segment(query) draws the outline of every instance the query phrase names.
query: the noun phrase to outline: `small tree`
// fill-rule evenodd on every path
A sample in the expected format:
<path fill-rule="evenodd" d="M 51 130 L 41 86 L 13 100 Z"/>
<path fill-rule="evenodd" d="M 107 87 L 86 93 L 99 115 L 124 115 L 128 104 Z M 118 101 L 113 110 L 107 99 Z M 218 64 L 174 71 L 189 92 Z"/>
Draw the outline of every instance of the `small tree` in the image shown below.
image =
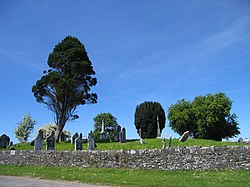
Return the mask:
<path fill-rule="evenodd" d="M 30 114 L 29 114 L 25 116 L 23 116 L 23 120 L 20 122 L 18 124 L 17 128 L 14 129 L 14 134 L 15 132 L 16 137 L 19 141 L 19 142 L 23 143 L 21 142 L 26 142 L 28 139 L 34 128 L 34 126 L 36 123 L 36 121 L 31 118 Z"/>
<path fill-rule="evenodd" d="M 139 129 L 141 129 L 142 137 L 143 138 L 156 138 L 157 136 L 157 115 L 159 118 L 159 123 L 160 133 L 165 128 L 165 124 L 166 120 L 164 109 L 162 107 L 160 103 L 156 102 L 144 102 L 136 107 L 135 116 L 135 126 L 137 130 L 138 135 L 139 133 Z"/>
<path fill-rule="evenodd" d="M 39 80 L 36 83 L 32 88 L 32 92 L 33 92 L 37 102 L 47 105 L 54 115 L 54 119 L 57 126 L 56 132 L 55 133 L 56 141 L 59 142 L 59 138 L 65 125 L 67 121 L 77 119 L 78 115 L 75 114 L 76 106 L 93 103 L 91 104 L 97 103 L 97 93 L 90 93 L 91 87 L 96 85 L 97 79 L 92 75 L 95 75 L 91 61 L 90 61 L 84 46 L 76 37 L 68 36 L 62 40 L 59 44 L 57 44 L 48 58 L 48 64 L 51 69 L 44 71 L 44 76 Z"/>
<path fill-rule="evenodd" d="M 118 127 L 118 123 L 116 118 L 110 113 L 100 113 L 93 119 L 94 121 L 94 138 L 97 140 L 101 139 L 100 138 L 100 134 L 102 126 L 102 122 L 104 123 L 105 131 L 106 132 L 108 132 L 111 138 L 112 139 L 113 139 L 114 133 L 117 127 Z"/>

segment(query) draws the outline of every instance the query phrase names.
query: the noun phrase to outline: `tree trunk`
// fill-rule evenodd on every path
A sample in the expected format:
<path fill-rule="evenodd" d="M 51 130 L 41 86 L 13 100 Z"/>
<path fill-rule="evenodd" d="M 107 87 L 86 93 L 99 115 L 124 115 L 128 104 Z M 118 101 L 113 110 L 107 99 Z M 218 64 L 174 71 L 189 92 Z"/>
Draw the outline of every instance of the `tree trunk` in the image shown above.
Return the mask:
<path fill-rule="evenodd" d="M 65 123 L 63 124 L 59 124 L 58 123 L 57 128 L 55 132 L 55 139 L 57 143 L 59 143 L 61 138 L 60 139 L 62 132 L 62 131 L 65 125 Z"/>

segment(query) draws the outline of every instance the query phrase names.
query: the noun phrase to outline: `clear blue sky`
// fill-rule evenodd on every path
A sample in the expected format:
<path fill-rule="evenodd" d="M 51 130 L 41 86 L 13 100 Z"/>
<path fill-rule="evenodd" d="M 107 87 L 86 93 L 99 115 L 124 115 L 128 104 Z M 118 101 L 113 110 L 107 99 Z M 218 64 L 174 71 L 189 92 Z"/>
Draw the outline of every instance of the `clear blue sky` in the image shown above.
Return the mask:
<path fill-rule="evenodd" d="M 222 0 L 218 1 L 200 0 L 180 1 L 158 0 L 102 0 L 80 1 L 62 0 L 45 0 L 41 1 L 27 0 L 1 0 L 0 5 L 0 87 L 1 91 L 0 104 L 0 134 L 6 133 L 17 143 L 13 131 L 24 115 L 29 114 L 38 122 L 34 130 L 54 120 L 53 116 L 46 106 L 36 102 L 31 89 L 37 80 L 41 78 L 43 70 L 48 69 L 47 60 L 49 54 L 57 43 L 69 35 L 75 36 L 84 44 L 93 65 L 98 81 L 97 86 L 92 89 L 99 97 L 97 104 L 80 106 L 76 109 L 80 118 L 74 122 L 70 122 L 64 127 L 72 133 L 81 132 L 86 135 L 89 130 L 93 129 L 93 117 L 102 112 L 110 112 L 117 118 L 120 125 L 127 128 L 127 138 L 138 138 L 134 124 L 134 114 L 136 106 L 145 101 L 158 101 L 163 107 L 166 114 L 169 106 L 180 99 L 193 100 L 196 96 L 224 92 L 233 102 L 231 113 L 237 113 L 240 126 L 241 134 L 237 137 L 250 138 L 250 5 L 250 0 Z M 171 135 L 178 137 L 168 126 L 168 120 L 163 133 L 167 132 L 167 139 Z"/>

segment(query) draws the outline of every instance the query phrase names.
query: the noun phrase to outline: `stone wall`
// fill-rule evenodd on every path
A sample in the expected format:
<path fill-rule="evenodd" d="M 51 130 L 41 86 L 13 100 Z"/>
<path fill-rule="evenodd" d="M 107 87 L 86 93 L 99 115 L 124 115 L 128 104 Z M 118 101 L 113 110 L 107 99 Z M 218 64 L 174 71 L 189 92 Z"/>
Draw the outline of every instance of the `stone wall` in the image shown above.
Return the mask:
<path fill-rule="evenodd" d="M 135 150 L 123 151 L 125 150 L 117 151 L 28 151 L 16 150 L 8 151 L 4 150 L 0 151 L 0 164 L 30 165 L 64 166 L 96 167 L 117 168 L 139 168 L 150 169 L 173 170 L 203 170 L 226 169 L 241 169 L 250 170 L 250 146 L 231 146 L 229 147 L 176 147 L 163 150 Z"/>

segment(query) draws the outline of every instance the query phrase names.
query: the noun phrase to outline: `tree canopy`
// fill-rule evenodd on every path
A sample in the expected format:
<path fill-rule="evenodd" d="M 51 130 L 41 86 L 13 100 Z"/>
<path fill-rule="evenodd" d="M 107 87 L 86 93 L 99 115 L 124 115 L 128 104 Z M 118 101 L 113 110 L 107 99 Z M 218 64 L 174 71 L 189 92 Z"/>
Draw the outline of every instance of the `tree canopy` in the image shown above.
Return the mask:
<path fill-rule="evenodd" d="M 19 141 L 20 142 L 26 142 L 28 139 L 34 128 L 34 126 L 37 122 L 33 119 L 32 118 L 30 115 L 30 114 L 23 116 L 23 120 L 17 124 L 19 125 L 14 129 L 14 134 L 15 132 L 16 137 Z"/>
<path fill-rule="evenodd" d="M 115 117 L 110 113 L 100 113 L 93 119 L 94 121 L 94 138 L 97 140 L 101 139 L 100 138 L 100 134 L 102 126 L 102 123 L 104 123 L 105 131 L 107 133 L 109 133 L 111 139 L 113 139 L 114 133 L 118 126 L 117 118 Z"/>
<path fill-rule="evenodd" d="M 55 122 L 57 125 L 55 136 L 56 136 L 56 141 L 58 142 L 61 133 L 67 121 L 76 119 L 79 117 L 75 113 L 77 106 L 97 102 L 97 93 L 90 93 L 91 87 L 96 85 L 97 79 L 92 75 L 95 75 L 95 71 L 93 69 L 92 64 L 88 57 L 87 53 L 83 44 L 76 38 L 71 36 L 68 36 L 59 43 L 54 47 L 53 51 L 49 55 L 47 63 L 50 68 L 52 68 L 47 71 L 43 71 L 45 75 L 41 77 L 32 88 L 32 92 L 33 92 L 37 102 L 42 103 L 48 106 L 49 110 L 53 111 Z"/>
<path fill-rule="evenodd" d="M 194 101 L 190 102 L 183 99 L 176 102 L 176 104 L 171 105 L 168 111 L 168 115 L 169 125 L 172 129 L 180 135 L 186 131 L 189 131 L 194 138 L 212 139 L 219 141 L 226 138 L 231 138 L 240 134 L 236 114 L 231 114 L 230 112 L 232 105 L 232 101 L 227 97 L 225 93 L 218 93 L 213 95 L 209 94 L 205 96 L 200 96 L 196 97 Z"/>
<path fill-rule="evenodd" d="M 157 128 L 158 130 L 157 121 L 157 115 L 159 118 L 159 123 L 160 133 L 165 128 L 165 124 L 166 120 L 164 109 L 162 107 L 160 103 L 156 102 L 149 102 L 145 101 L 147 102 L 142 103 L 136 107 L 135 116 L 135 126 L 137 130 L 138 135 L 139 133 L 139 129 L 141 129 L 141 132 L 142 138 L 156 138 L 157 136 Z"/>

